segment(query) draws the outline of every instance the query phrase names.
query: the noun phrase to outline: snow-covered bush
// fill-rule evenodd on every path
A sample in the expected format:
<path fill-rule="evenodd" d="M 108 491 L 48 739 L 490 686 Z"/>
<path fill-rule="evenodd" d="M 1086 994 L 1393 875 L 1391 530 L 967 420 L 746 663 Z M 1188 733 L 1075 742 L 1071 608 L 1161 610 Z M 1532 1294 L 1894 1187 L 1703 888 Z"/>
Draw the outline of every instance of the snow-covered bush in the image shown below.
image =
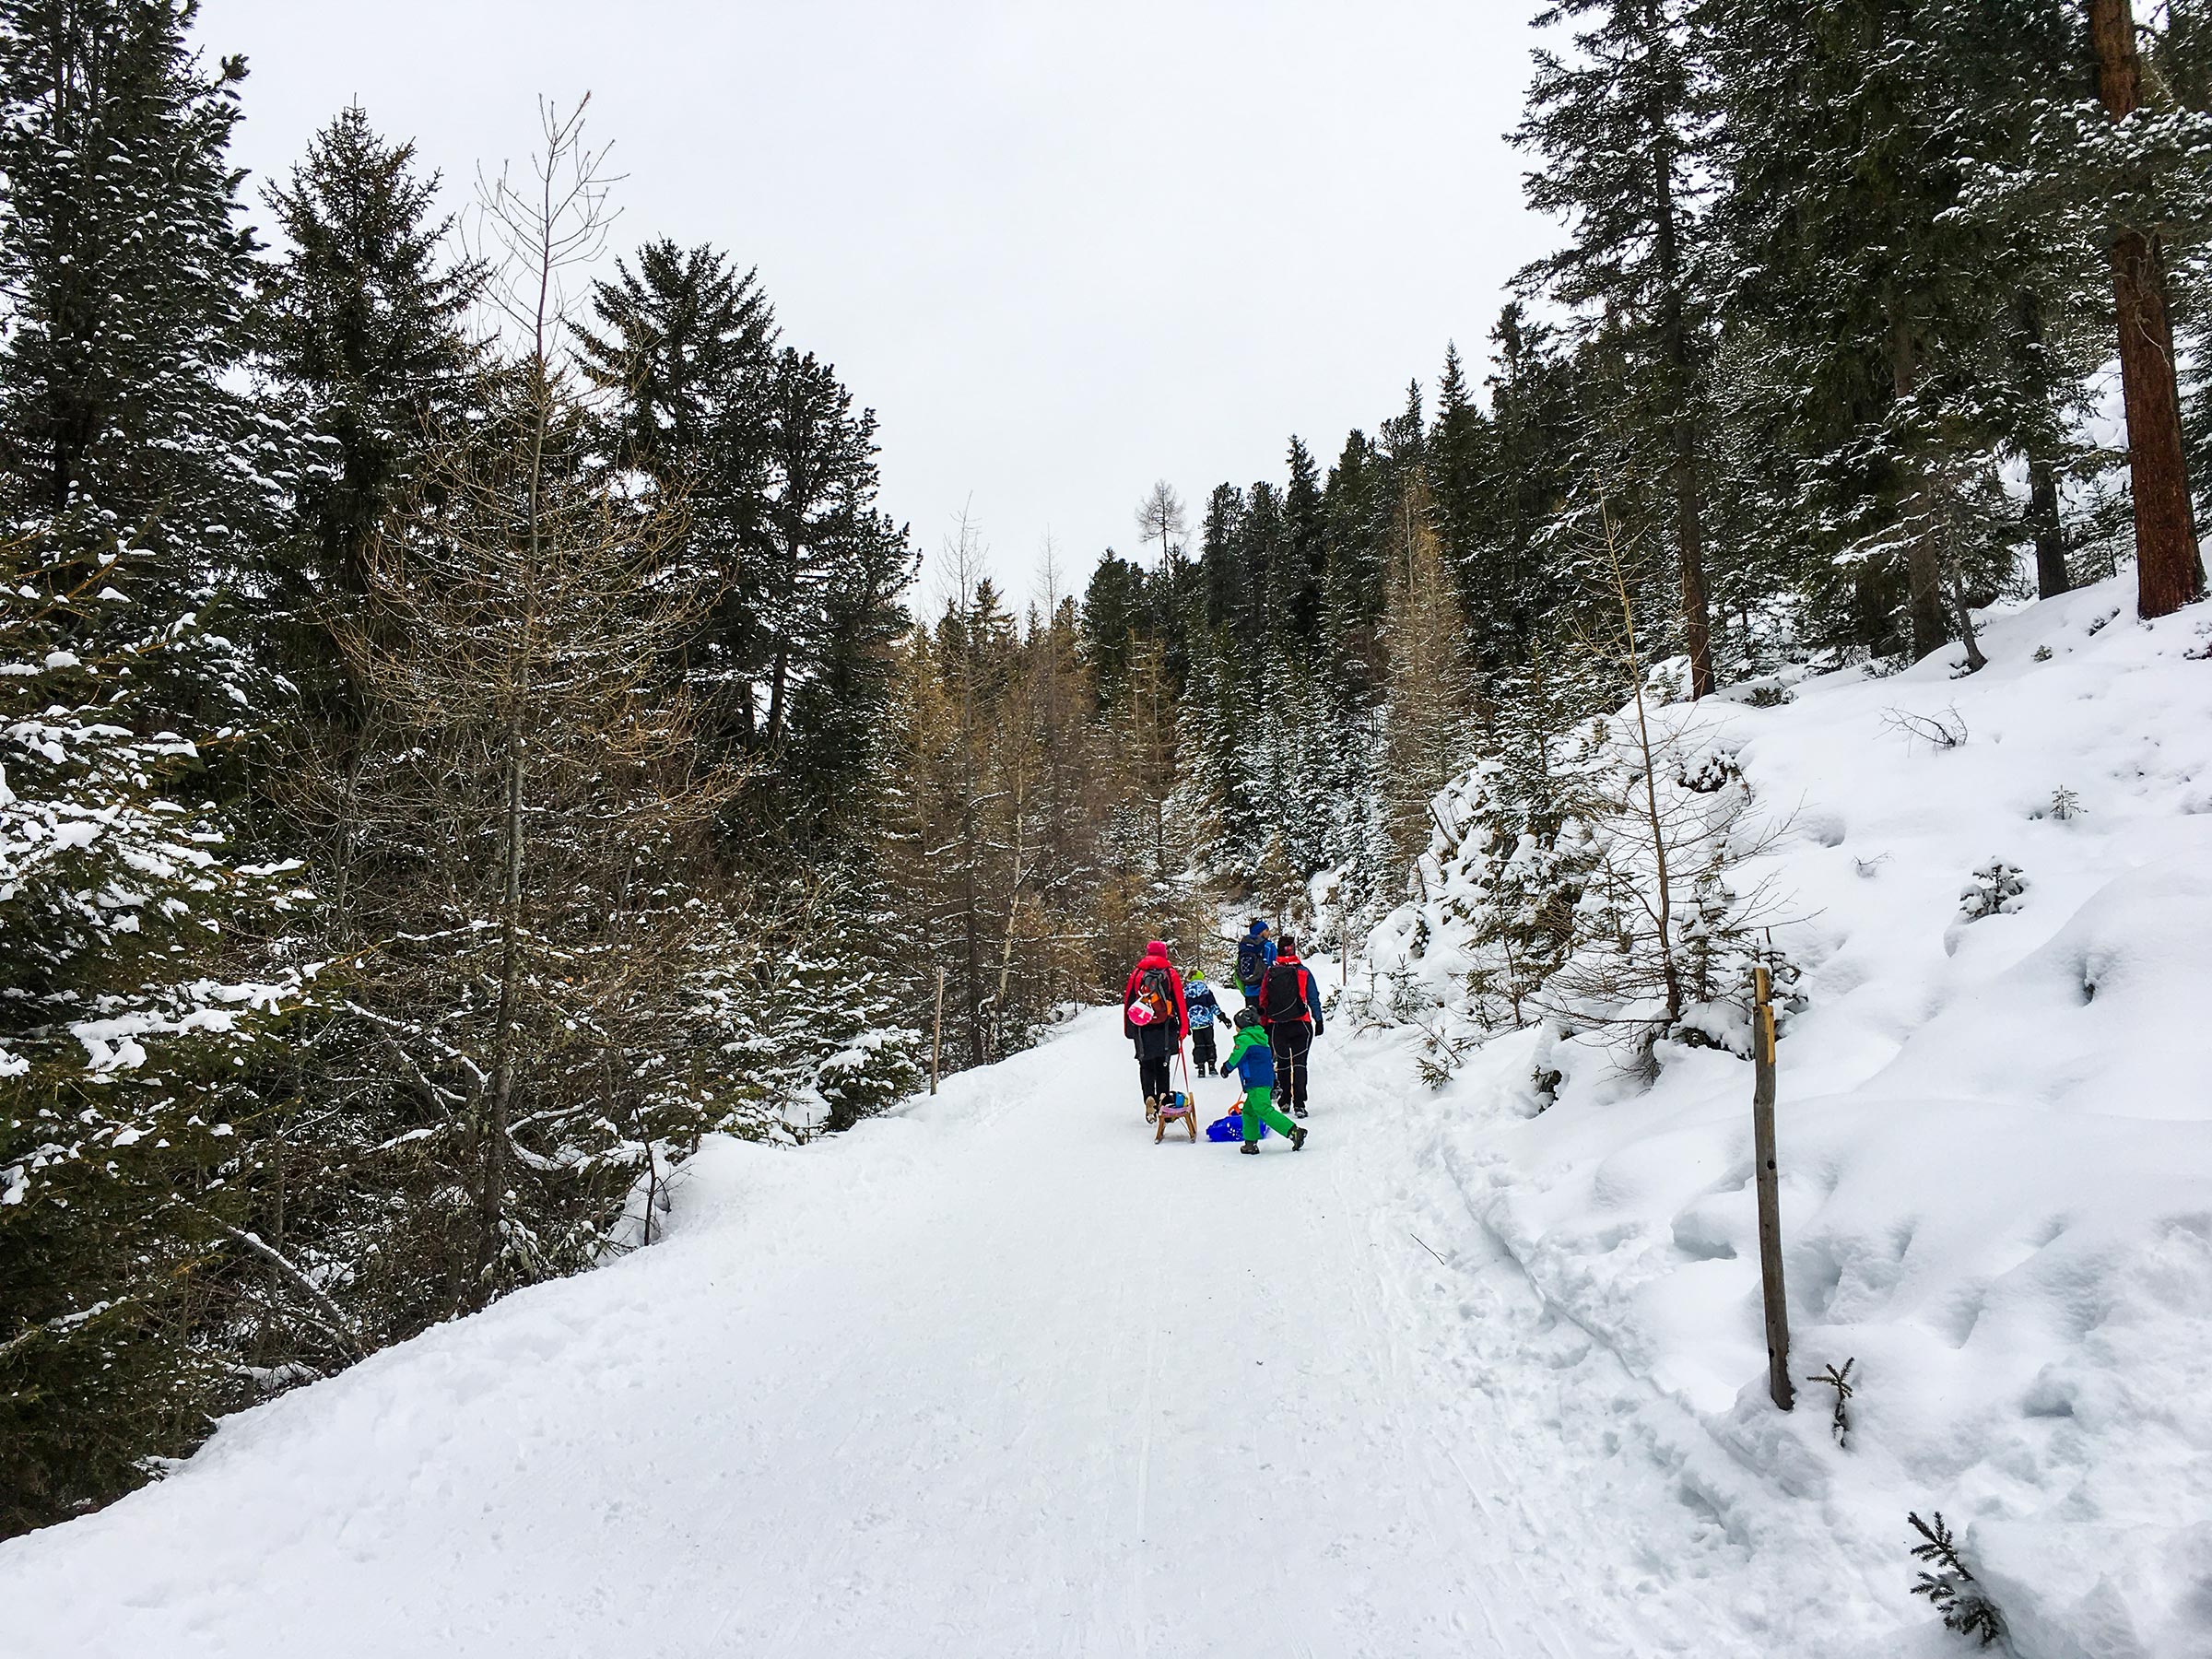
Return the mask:
<path fill-rule="evenodd" d="M 877 880 L 862 868 L 846 866 L 771 891 L 769 883 L 739 896 L 729 919 L 701 948 L 690 992 L 698 1045 L 715 1059 L 700 1098 L 704 1127 L 749 1138 L 782 1139 L 795 1131 L 841 1131 L 887 1110 L 927 1082 L 927 1037 L 903 1016 L 912 1005 L 912 957 L 883 903 Z"/>
<path fill-rule="evenodd" d="M 1999 857 L 1994 857 L 1974 871 L 1969 883 L 1960 892 L 1957 920 L 1967 924 L 1995 914 L 2017 912 L 2030 884 L 2019 867 Z"/>

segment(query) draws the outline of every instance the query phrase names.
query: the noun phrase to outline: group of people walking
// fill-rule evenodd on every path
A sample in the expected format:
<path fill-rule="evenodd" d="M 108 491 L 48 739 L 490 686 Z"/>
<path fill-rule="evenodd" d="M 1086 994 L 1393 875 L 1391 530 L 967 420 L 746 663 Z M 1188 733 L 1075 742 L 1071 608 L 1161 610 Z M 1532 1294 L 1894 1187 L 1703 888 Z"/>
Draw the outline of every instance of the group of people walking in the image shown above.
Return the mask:
<path fill-rule="evenodd" d="M 1225 1059 L 1218 1056 L 1215 1029 L 1225 1014 L 1202 968 L 1194 965 L 1185 982 L 1161 941 L 1149 942 L 1129 978 L 1124 994 L 1124 1031 L 1134 1043 L 1147 1124 L 1178 1108 L 1170 1070 L 1188 1041 L 1199 1076 L 1237 1076 L 1242 1090 L 1231 1115 L 1241 1113 L 1241 1152 L 1257 1156 L 1264 1127 L 1272 1128 L 1300 1151 L 1307 1137 L 1309 1064 L 1313 1039 L 1324 1030 L 1319 990 L 1291 938 L 1276 939 L 1266 921 L 1255 918 L 1237 944 L 1235 975 L 1243 1004 L 1230 1018 L 1235 1033 Z"/>

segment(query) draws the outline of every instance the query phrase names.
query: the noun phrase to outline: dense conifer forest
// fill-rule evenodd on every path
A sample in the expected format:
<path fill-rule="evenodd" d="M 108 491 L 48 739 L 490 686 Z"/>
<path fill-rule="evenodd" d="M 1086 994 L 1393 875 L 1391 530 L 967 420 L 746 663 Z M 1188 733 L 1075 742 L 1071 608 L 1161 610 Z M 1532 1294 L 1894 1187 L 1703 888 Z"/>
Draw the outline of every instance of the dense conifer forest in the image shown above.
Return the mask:
<path fill-rule="evenodd" d="M 200 1441 L 211 1420 L 530 1285 L 652 1243 L 670 1176 L 710 1134 L 785 1142 L 847 1129 L 947 1072 L 1018 1053 L 1076 1005 L 1111 999 L 1146 938 L 1217 963 L 1224 905 L 1265 911 L 1349 948 L 1428 880 L 1436 792 L 1479 767 L 1478 833 L 1500 848 L 1479 1005 L 1493 1026 L 1649 992 L 1643 1041 L 1693 1020 L 1759 911 L 1713 852 L 1680 915 L 1609 888 L 1586 826 L 1625 812 L 1664 860 L 1675 831 L 1559 740 L 1641 695 L 1692 700 L 1810 664 L 1886 673 L 1960 641 L 1974 670 L 1978 609 L 2134 569 L 2146 617 L 2202 595 L 2197 535 L 2212 503 L 2212 4 L 2074 0 L 1560 0 L 1544 15 L 1525 108 L 1497 112 L 1559 238 L 1529 262 L 1484 338 L 1450 344 L 1362 430 L 1286 435 L 1277 477 L 1219 483 L 1201 500 L 1133 478 L 1127 542 L 1017 594 L 963 526 L 920 585 L 920 544 L 880 506 L 877 419 L 824 341 L 789 338 L 746 249 L 619 240 L 602 142 L 580 104 L 547 103 L 535 159 L 466 194 L 367 107 L 339 110 L 284 177 L 246 180 L 228 150 L 253 86 L 193 0 L 0 0 L 0 1535 L 43 1525 L 119 1496 Z M 1621 942 L 1615 982 L 1562 985 L 1559 970 L 1598 932 Z"/>

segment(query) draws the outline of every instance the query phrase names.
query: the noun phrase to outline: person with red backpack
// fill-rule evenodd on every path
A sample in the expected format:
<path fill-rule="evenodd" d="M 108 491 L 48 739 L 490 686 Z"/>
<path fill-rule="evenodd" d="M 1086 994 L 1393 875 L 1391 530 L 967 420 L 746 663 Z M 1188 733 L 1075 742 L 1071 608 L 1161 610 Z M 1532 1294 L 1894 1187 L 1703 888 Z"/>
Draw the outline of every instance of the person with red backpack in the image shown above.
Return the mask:
<path fill-rule="evenodd" d="M 1307 1117 L 1309 1055 L 1313 1038 L 1324 1030 L 1320 994 L 1313 977 L 1300 959 L 1295 939 L 1286 936 L 1280 941 L 1259 991 L 1258 1016 L 1267 1029 L 1278 1079 L 1278 1092 L 1288 1097 L 1294 1118 Z"/>
<path fill-rule="evenodd" d="M 1147 1124 L 1154 1123 L 1171 1090 L 1169 1062 L 1180 1052 L 1189 1033 L 1189 1018 L 1182 978 L 1172 965 L 1164 942 L 1150 941 L 1127 982 L 1124 994 L 1124 1035 L 1132 1040 L 1137 1058 Z"/>

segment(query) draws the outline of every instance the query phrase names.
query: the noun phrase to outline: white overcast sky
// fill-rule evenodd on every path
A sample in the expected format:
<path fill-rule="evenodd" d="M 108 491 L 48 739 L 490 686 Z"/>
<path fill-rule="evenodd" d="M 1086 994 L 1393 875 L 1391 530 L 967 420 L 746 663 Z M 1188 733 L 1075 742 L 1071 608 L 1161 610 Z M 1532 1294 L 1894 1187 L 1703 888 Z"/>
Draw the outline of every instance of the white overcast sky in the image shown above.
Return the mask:
<path fill-rule="evenodd" d="M 1552 237 L 1520 204 L 1521 159 L 1504 143 L 1528 75 L 1531 0 L 205 0 L 198 35 L 209 53 L 245 52 L 252 65 L 237 159 L 261 178 L 283 170 L 335 109 L 357 98 L 385 134 L 410 136 L 459 197 L 477 165 L 528 153 L 538 97 L 592 94 L 593 129 L 624 173 L 617 251 L 658 235 L 714 243 L 759 271 L 788 343 L 823 354 L 880 418 L 885 503 L 934 554 L 967 503 L 1010 588 L 1028 593 L 1049 532 L 1074 582 L 1105 545 L 1135 551 L 1134 509 L 1154 478 L 1168 477 L 1197 510 L 1215 482 L 1279 477 L 1288 435 L 1301 434 L 1327 465 L 1347 430 L 1394 412 L 1412 376 L 1432 383 L 1448 338 L 1478 363 L 1508 276 Z"/>

